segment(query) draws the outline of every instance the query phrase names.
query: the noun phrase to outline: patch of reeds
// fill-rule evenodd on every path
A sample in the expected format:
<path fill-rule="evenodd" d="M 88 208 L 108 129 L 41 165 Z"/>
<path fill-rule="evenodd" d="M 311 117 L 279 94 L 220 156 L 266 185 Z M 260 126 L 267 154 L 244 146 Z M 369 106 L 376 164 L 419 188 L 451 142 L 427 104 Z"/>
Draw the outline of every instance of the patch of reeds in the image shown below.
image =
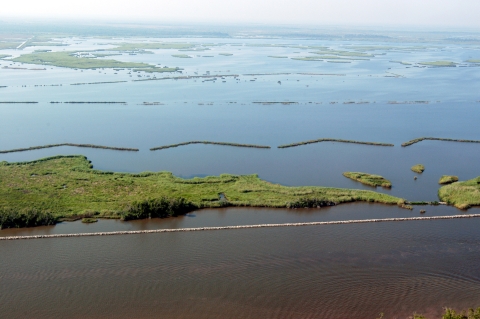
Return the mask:
<path fill-rule="evenodd" d="M 167 145 L 151 148 L 149 149 L 152 151 L 166 149 L 181 146 L 193 144 L 202 144 L 219 145 L 228 146 L 241 147 L 256 148 L 269 149 L 272 147 L 268 146 L 249 144 L 243 144 L 235 143 L 223 142 L 201 141 L 190 141 L 188 142 Z"/>
<path fill-rule="evenodd" d="M 473 206 L 480 206 L 480 176 L 473 179 L 461 182 L 457 182 L 447 185 L 441 187 L 438 192 L 438 195 L 441 200 L 460 209 L 467 209 Z"/>
<path fill-rule="evenodd" d="M 300 142 L 288 144 L 286 144 L 278 146 L 278 148 L 286 148 L 293 147 L 310 144 L 324 142 L 334 142 L 347 143 L 360 144 L 378 146 L 394 146 L 394 144 L 384 143 L 372 142 L 368 142 L 351 140 L 335 139 L 327 138 L 323 138 L 321 139 L 311 140 Z"/>
<path fill-rule="evenodd" d="M 104 82 L 97 82 L 81 83 L 73 83 L 69 85 L 87 85 L 104 84 L 120 83 L 124 83 L 129 81 L 106 81 Z"/>
<path fill-rule="evenodd" d="M 358 172 L 345 172 L 342 174 L 346 177 L 359 182 L 366 185 L 375 187 L 380 186 L 386 188 L 391 188 L 392 186 L 391 182 L 383 177 L 379 175 L 370 174 L 366 173 Z"/>
<path fill-rule="evenodd" d="M 422 164 L 417 164 L 411 167 L 411 169 L 412 171 L 420 174 L 424 172 L 425 168 L 426 167 Z"/>
<path fill-rule="evenodd" d="M 427 137 L 420 137 L 401 144 L 402 147 L 410 146 L 411 145 L 425 140 L 444 141 L 454 142 L 473 143 L 480 143 L 480 140 L 475 140 L 455 139 L 445 138 Z"/>
<path fill-rule="evenodd" d="M 32 208 L 15 209 L 11 208 L 4 208 L 0 207 L 0 229 L 9 228 L 14 228 L 29 227 L 40 226 L 53 225 L 57 222 L 58 218 L 53 214 L 49 211 Z"/>
<path fill-rule="evenodd" d="M 94 218 L 90 218 L 86 217 L 88 218 L 82 218 L 81 222 L 84 223 L 94 223 L 98 222 L 98 219 Z"/>
<path fill-rule="evenodd" d="M 172 216 L 184 215 L 199 208 L 198 206 L 182 197 L 178 198 L 169 198 L 164 197 L 157 199 L 146 200 L 139 202 L 135 202 L 124 208 L 121 214 L 121 220 L 129 220 L 151 218 L 164 218 Z"/>
<path fill-rule="evenodd" d="M 7 150 L 0 150 L 0 154 L 19 152 L 35 150 L 49 148 L 64 146 L 69 146 L 87 148 L 105 149 L 109 150 L 128 151 L 139 151 L 139 149 L 134 148 L 130 148 L 114 147 L 97 145 L 89 144 L 83 144 L 65 143 L 61 143 L 59 144 L 51 144 L 39 146 L 35 146 L 26 148 L 22 148 Z"/>
<path fill-rule="evenodd" d="M 459 178 L 457 176 L 449 175 L 443 175 L 439 180 L 439 184 L 450 184 L 456 182 L 458 182 Z"/>

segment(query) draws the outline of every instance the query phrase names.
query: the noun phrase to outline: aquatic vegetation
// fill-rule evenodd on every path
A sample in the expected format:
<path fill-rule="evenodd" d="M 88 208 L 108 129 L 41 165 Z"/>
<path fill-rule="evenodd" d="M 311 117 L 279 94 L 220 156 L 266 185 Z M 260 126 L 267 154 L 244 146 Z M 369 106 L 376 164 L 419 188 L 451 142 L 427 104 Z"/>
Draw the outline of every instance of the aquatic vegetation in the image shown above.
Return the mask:
<path fill-rule="evenodd" d="M 406 147 L 419 142 L 426 140 L 444 141 L 455 142 L 474 143 L 480 143 L 480 140 L 473 140 L 455 139 L 445 138 L 425 137 L 420 137 L 401 144 L 402 147 Z"/>
<path fill-rule="evenodd" d="M 219 55 L 226 56 L 233 56 L 233 54 L 231 53 L 219 53 Z"/>
<path fill-rule="evenodd" d="M 20 209 L 16 209 L 5 207 L 0 207 L 0 229 L 11 228 L 42 226 L 53 225 L 57 222 L 58 218 L 54 214 L 47 210 L 32 208 L 24 207 Z"/>
<path fill-rule="evenodd" d="M 395 205 L 404 205 L 404 199 L 371 191 L 321 187 L 288 187 L 263 181 L 256 175 L 244 175 L 240 176 L 226 174 L 201 178 L 185 179 L 175 177 L 171 172 L 146 172 L 137 174 L 121 173 L 94 170 L 85 156 L 55 156 L 34 161 L 13 163 L 0 162 L 0 204 L 1 212 L 20 211 L 28 208 L 43 212 L 50 212 L 56 218 L 80 215 L 87 210 L 95 212 L 94 218 L 143 218 L 149 214 L 153 217 L 158 213 L 166 211 L 175 214 L 198 208 L 232 206 L 269 207 L 295 207 L 303 203 L 311 205 L 323 202 L 338 204 L 357 201 L 374 202 Z M 225 200 L 221 200 L 219 194 L 223 194 Z"/>
<path fill-rule="evenodd" d="M 173 55 L 172 56 L 172 57 L 181 58 L 192 58 L 191 56 L 184 54 L 175 54 Z"/>
<path fill-rule="evenodd" d="M 0 59 L 3 59 L 12 56 L 10 55 L 4 54 L 0 54 Z"/>
<path fill-rule="evenodd" d="M 387 188 L 391 188 L 392 186 L 391 182 L 383 177 L 379 175 L 375 175 L 366 173 L 358 172 L 345 172 L 342 174 L 346 177 L 359 182 L 366 185 L 375 187 L 379 186 Z"/>
<path fill-rule="evenodd" d="M 86 217 L 87 218 L 82 218 L 81 222 L 84 223 L 94 223 L 98 222 L 98 219 L 94 218 L 90 218 Z"/>
<path fill-rule="evenodd" d="M 466 311 L 457 312 L 451 308 L 445 308 L 445 311 L 443 315 L 442 314 L 442 319 L 480 319 L 480 307 L 476 309 L 471 308 Z M 415 314 L 413 315 L 413 319 L 428 319 L 428 318 L 420 314 Z"/>
<path fill-rule="evenodd" d="M 321 51 L 311 52 L 309 53 L 320 55 L 334 56 L 345 57 L 375 57 L 373 56 L 375 55 L 362 52 L 345 51 L 329 50 L 325 50 Z"/>
<path fill-rule="evenodd" d="M 288 58 L 288 56 L 267 56 L 270 58 Z"/>
<path fill-rule="evenodd" d="M 133 51 L 146 50 L 167 49 L 188 49 L 195 48 L 196 44 L 182 43 L 170 43 L 164 42 L 166 43 L 123 43 L 116 47 L 108 50 L 109 51 Z"/>
<path fill-rule="evenodd" d="M 480 59 L 470 59 L 465 62 L 474 63 L 480 63 Z"/>
<path fill-rule="evenodd" d="M 420 174 L 424 172 L 425 168 L 426 167 L 422 164 L 417 164 L 411 167 L 411 169 L 412 171 Z"/>
<path fill-rule="evenodd" d="M 324 142 L 336 142 L 345 143 L 362 144 L 366 145 L 383 146 L 395 146 L 392 144 L 387 143 L 369 142 L 357 141 L 353 140 L 333 139 L 327 138 L 323 138 L 321 139 L 311 140 L 300 142 L 289 144 L 282 145 L 278 146 L 278 148 L 282 148 L 295 147 L 297 146 L 310 144 Z"/>
<path fill-rule="evenodd" d="M 457 63 L 449 61 L 435 61 L 431 62 L 423 62 L 417 63 L 420 65 L 436 67 L 456 67 Z"/>
<path fill-rule="evenodd" d="M 106 149 L 110 150 L 127 151 L 139 151 L 138 149 L 134 148 L 127 148 L 113 147 L 96 145 L 88 144 L 82 144 L 66 143 L 63 143 L 59 144 L 52 144 L 39 146 L 35 146 L 27 148 L 22 148 L 7 150 L 0 150 L 0 154 L 28 151 L 41 149 L 57 147 L 64 146 L 69 146 L 78 147 L 89 148 Z"/>
<path fill-rule="evenodd" d="M 202 141 L 190 141 L 188 142 L 174 144 L 156 147 L 149 149 L 152 151 L 165 149 L 170 148 L 187 145 L 194 144 L 207 144 L 216 145 L 231 146 L 240 147 L 259 148 L 270 149 L 271 147 L 270 146 L 266 146 L 250 144 L 242 144 L 236 143 L 222 142 Z"/>
<path fill-rule="evenodd" d="M 439 184 L 450 184 L 458 181 L 459 180 L 457 176 L 449 175 L 443 175 L 439 180 Z"/>
<path fill-rule="evenodd" d="M 124 62 L 108 59 L 102 59 L 88 58 L 76 56 L 77 52 L 75 51 L 60 52 L 41 52 L 25 54 L 13 59 L 11 61 L 24 63 L 28 64 L 47 65 L 61 67 L 81 69 L 113 68 L 122 68 L 137 69 L 142 71 L 167 72 L 177 71 L 179 69 L 165 68 L 156 68 L 152 65 L 144 63 Z"/>
<path fill-rule="evenodd" d="M 438 192 L 439 198 L 443 201 L 450 205 L 453 205 L 458 208 L 463 209 L 467 209 L 472 206 L 476 206 L 480 205 L 480 176 L 473 179 L 467 181 L 461 182 L 457 182 L 441 187 Z"/>

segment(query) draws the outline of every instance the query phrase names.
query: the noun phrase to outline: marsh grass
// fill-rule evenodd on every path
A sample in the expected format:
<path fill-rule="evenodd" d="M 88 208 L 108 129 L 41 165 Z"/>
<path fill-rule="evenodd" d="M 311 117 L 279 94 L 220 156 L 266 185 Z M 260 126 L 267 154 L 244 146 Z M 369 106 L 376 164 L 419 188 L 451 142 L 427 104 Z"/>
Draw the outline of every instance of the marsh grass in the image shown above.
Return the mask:
<path fill-rule="evenodd" d="M 418 143 L 425 140 L 444 141 L 454 142 L 473 143 L 480 143 L 480 140 L 474 140 L 454 139 L 446 138 L 426 137 L 420 137 L 401 144 L 402 147 L 406 147 L 416 143 Z"/>
<path fill-rule="evenodd" d="M 412 171 L 420 174 L 424 172 L 425 168 L 426 167 L 422 164 L 417 164 L 411 167 L 411 169 Z"/>
<path fill-rule="evenodd" d="M 456 182 L 458 182 L 459 178 L 457 176 L 449 175 L 443 175 L 439 180 L 439 184 L 450 184 Z"/>
<path fill-rule="evenodd" d="M 342 174 L 346 177 L 359 182 L 366 185 L 375 187 L 380 186 L 386 188 L 391 188 L 392 186 L 391 182 L 383 177 L 379 175 L 375 175 L 366 173 L 356 172 L 345 172 Z"/>
<path fill-rule="evenodd" d="M 421 62 L 417 64 L 421 65 L 435 67 L 456 67 L 457 65 L 457 63 L 450 61 L 434 61 L 432 62 Z"/>
<path fill-rule="evenodd" d="M 0 162 L 0 208 L 2 217 L 11 222 L 3 223 L 16 227 L 35 224 L 45 224 L 57 219 L 75 216 L 103 218 L 117 218 L 130 219 L 179 214 L 193 209 L 232 206 L 263 207 L 299 207 L 322 206 L 322 203 L 335 204 L 358 201 L 373 202 L 404 206 L 405 200 L 392 196 L 371 191 L 321 187 L 288 187 L 263 181 L 256 175 L 244 175 L 240 176 L 226 174 L 202 178 L 184 179 L 176 177 L 171 172 L 146 172 L 138 174 L 120 173 L 94 170 L 85 156 L 55 156 L 34 161 L 13 163 Z M 24 217 L 17 218 L 9 212 L 21 212 L 28 209 L 47 215 L 37 220 Z M 223 194 L 223 201 L 219 194 Z"/>
<path fill-rule="evenodd" d="M 286 144 L 278 146 L 278 148 L 286 148 L 293 147 L 310 144 L 324 142 L 335 142 L 346 143 L 361 144 L 365 145 L 382 146 L 395 146 L 392 144 L 387 143 L 369 142 L 351 140 L 335 139 L 326 138 L 322 138 L 322 139 L 311 140 L 300 142 L 288 144 Z"/>
<path fill-rule="evenodd" d="M 441 187 L 438 192 L 439 198 L 443 201 L 460 209 L 467 209 L 473 206 L 480 206 L 480 176 L 473 179 L 467 181 L 461 182 L 455 182 L 451 184 Z"/>
<path fill-rule="evenodd" d="M 230 146 L 239 147 L 256 148 L 269 149 L 272 147 L 268 146 L 249 144 L 243 144 L 235 143 L 223 142 L 201 141 L 191 141 L 187 142 L 160 146 L 149 149 L 152 151 L 160 150 L 165 149 L 181 146 L 193 144 L 204 144 L 217 145 Z"/>
<path fill-rule="evenodd" d="M 139 151 L 139 149 L 133 148 L 128 148 L 114 147 L 97 145 L 89 144 L 82 144 L 66 143 L 62 143 L 60 144 L 51 144 L 39 146 L 35 146 L 26 148 L 22 148 L 7 150 L 0 150 L 0 154 L 19 152 L 35 150 L 49 148 L 64 146 L 80 147 L 85 148 L 107 149 L 108 150 L 129 151 Z"/>
<path fill-rule="evenodd" d="M 142 71 L 159 72 L 169 72 L 176 71 L 179 69 L 163 68 L 157 68 L 152 65 L 144 63 L 125 62 L 109 59 L 99 59 L 76 56 L 77 51 L 64 51 L 60 52 L 36 52 L 25 54 L 13 59 L 11 61 L 29 64 L 46 65 L 61 67 L 81 69 L 113 68 L 120 68 L 137 69 Z"/>

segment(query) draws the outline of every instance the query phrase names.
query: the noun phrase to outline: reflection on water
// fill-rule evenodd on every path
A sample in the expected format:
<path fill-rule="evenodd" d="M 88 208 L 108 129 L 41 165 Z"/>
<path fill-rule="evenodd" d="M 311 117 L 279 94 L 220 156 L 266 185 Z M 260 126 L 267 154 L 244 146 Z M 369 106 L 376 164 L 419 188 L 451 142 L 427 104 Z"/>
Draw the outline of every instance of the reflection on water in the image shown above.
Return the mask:
<path fill-rule="evenodd" d="M 443 306 L 462 308 L 480 305 L 480 240 L 478 220 L 448 220 L 443 221 L 316 226 L 269 229 L 253 229 L 209 232 L 161 234 L 0 242 L 1 256 L 9 256 L 0 263 L 0 283 L 4 292 L 0 297 L 2 316 L 10 318 L 21 318 L 28 314 L 36 318 L 133 318 L 336 318 L 374 318 L 383 311 L 387 318 L 406 317 L 415 311 L 437 315 Z"/>
<path fill-rule="evenodd" d="M 97 232 L 146 230 L 168 228 L 185 228 L 211 226 L 228 226 L 285 223 L 293 223 L 327 221 L 407 217 L 418 217 L 420 209 L 426 210 L 427 214 L 421 216 L 438 216 L 462 214 L 462 211 L 450 206 L 416 206 L 412 211 L 389 205 L 364 203 L 351 203 L 330 207 L 324 207 L 320 209 L 282 209 L 260 208 L 227 208 L 205 209 L 196 211 L 183 216 L 167 218 L 157 218 L 132 221 L 108 220 L 99 219 L 97 223 L 83 223 L 79 220 L 75 222 L 63 222 L 53 226 L 49 226 L 14 229 L 5 229 L 0 231 L 0 236 L 22 236 L 31 235 Z M 479 210 L 475 208 L 469 210 L 469 213 L 475 213 Z"/>

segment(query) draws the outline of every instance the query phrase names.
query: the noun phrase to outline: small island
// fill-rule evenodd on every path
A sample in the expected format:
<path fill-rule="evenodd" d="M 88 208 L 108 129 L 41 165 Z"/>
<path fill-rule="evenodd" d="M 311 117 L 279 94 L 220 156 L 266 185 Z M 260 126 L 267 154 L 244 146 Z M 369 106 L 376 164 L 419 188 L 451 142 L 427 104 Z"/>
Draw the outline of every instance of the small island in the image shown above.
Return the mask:
<path fill-rule="evenodd" d="M 379 175 L 375 175 L 366 173 L 356 172 L 345 172 L 342 174 L 346 177 L 359 182 L 366 185 L 375 187 L 380 186 L 386 188 L 391 188 L 392 185 L 390 181 Z"/>
<path fill-rule="evenodd" d="M 422 164 L 417 164 L 411 167 L 411 169 L 412 171 L 420 174 L 424 172 L 425 168 L 426 167 Z"/>

